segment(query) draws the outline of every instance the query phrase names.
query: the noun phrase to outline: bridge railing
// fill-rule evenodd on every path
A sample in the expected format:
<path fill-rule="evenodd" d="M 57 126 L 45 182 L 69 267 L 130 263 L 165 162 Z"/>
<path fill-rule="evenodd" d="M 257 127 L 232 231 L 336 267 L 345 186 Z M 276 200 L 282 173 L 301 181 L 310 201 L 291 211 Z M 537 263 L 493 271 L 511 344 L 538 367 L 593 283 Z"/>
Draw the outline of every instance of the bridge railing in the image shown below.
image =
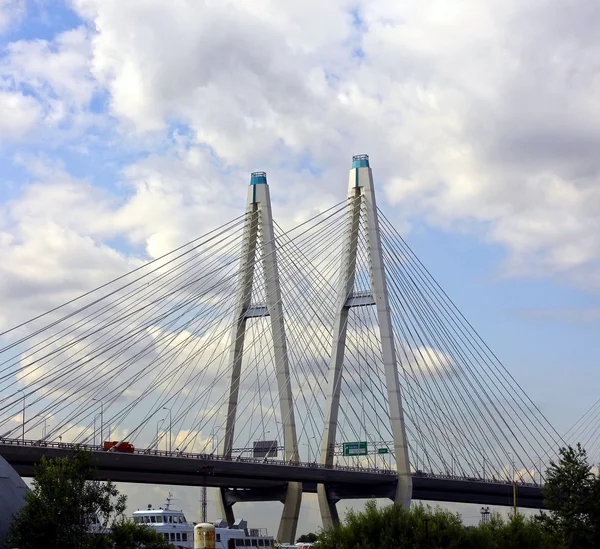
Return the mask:
<path fill-rule="evenodd" d="M 210 454 L 183 452 L 178 450 L 170 452 L 165 450 L 147 449 L 135 449 L 131 452 L 125 452 L 140 455 L 150 455 L 163 457 L 235 462 L 252 463 L 259 464 L 268 463 L 269 465 L 341 470 L 354 472 L 373 473 L 385 475 L 396 475 L 396 471 L 389 469 L 368 468 L 335 464 L 330 466 L 314 462 L 306 462 L 247 457 L 236 456 L 228 457 L 217 454 Z M 39 440 L 32 440 L 12 439 L 0 437 L 0 444 L 71 450 L 78 448 L 100 452 L 125 453 L 112 449 L 106 450 L 101 446 Z M 417 471 L 413 473 L 413 477 L 424 477 L 436 479 L 511 485 L 512 481 L 506 479 L 488 478 L 481 478 L 451 475 L 447 474 Z M 520 486 L 526 486 L 537 487 L 539 484 L 517 480 L 513 481 Z"/>
<path fill-rule="evenodd" d="M 330 466 L 314 462 L 291 461 L 235 456 L 228 457 L 217 454 L 192 453 L 188 452 L 150 449 L 135 449 L 130 452 L 121 452 L 113 448 L 106 450 L 102 446 L 50 441 L 13 439 L 0 437 L 0 443 L 9 445 L 60 449 L 71 450 L 78 448 L 100 452 L 127 453 L 142 455 L 150 455 L 164 457 L 195 459 L 235 462 L 252 463 L 260 464 L 267 463 L 271 465 L 343 470 L 355 472 L 373 473 L 395 475 L 394 470 L 339 465 L 335 464 Z"/>

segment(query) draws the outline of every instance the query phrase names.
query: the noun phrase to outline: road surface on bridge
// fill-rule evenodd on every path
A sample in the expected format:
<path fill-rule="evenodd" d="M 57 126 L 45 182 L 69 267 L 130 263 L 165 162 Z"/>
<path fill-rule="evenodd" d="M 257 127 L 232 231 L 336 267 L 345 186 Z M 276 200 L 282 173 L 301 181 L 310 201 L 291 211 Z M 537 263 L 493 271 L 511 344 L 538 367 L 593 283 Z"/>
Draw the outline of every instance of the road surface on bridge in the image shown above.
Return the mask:
<path fill-rule="evenodd" d="M 105 451 L 100 446 L 80 446 L 93 452 L 98 469 L 98 479 L 122 482 L 229 488 L 231 501 L 263 501 L 283 498 L 289 481 L 301 482 L 305 493 L 316 493 L 318 483 L 327 483 L 335 499 L 394 498 L 397 477 L 394 471 L 340 466 L 326 467 L 313 463 L 288 463 L 283 461 L 248 458 L 226 459 L 218 455 L 144 450 L 136 450 L 132 453 Z M 415 473 L 413 477 L 413 499 L 416 500 L 513 506 L 513 484 L 509 482 Z M 72 455 L 76 445 L 65 443 L 52 443 L 3 439 L 0 443 L 0 454 L 24 477 L 33 477 L 33 467 L 44 456 L 48 458 L 66 457 Z M 518 508 L 543 508 L 543 498 L 540 487 L 534 484 L 516 483 Z"/>

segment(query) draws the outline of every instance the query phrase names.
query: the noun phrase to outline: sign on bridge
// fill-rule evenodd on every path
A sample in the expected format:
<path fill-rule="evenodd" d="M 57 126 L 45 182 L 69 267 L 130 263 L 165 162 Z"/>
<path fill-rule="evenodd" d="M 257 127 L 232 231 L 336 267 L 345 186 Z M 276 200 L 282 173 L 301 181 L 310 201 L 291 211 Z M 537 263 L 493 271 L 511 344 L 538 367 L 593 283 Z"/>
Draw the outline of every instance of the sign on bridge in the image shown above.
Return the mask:
<path fill-rule="evenodd" d="M 255 441 L 253 444 L 253 457 L 256 458 L 273 457 L 277 457 L 278 453 L 278 441 L 274 440 L 275 441 Z"/>
<path fill-rule="evenodd" d="M 359 442 L 353 442 L 343 443 L 343 451 L 342 456 L 356 456 L 367 455 L 368 451 L 367 450 L 367 441 L 361 441 Z"/>

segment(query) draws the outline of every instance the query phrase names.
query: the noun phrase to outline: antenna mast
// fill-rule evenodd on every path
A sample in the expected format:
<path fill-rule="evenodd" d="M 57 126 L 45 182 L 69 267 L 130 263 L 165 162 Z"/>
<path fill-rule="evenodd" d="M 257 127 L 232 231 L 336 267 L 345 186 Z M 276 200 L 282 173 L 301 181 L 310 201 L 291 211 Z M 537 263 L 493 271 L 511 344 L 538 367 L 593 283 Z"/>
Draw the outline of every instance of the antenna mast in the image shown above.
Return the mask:
<path fill-rule="evenodd" d="M 201 519 L 203 523 L 207 523 L 207 489 L 204 485 L 201 489 Z"/>

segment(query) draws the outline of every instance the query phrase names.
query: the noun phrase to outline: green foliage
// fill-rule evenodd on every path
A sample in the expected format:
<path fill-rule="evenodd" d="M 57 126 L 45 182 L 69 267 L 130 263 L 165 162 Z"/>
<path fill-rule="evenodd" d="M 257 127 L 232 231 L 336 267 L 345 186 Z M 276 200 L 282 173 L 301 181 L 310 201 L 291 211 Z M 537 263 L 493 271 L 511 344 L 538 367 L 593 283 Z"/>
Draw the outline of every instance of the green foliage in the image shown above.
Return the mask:
<path fill-rule="evenodd" d="M 458 515 L 438 508 L 432 511 L 429 507 L 415 506 L 409 510 L 393 505 L 378 509 L 374 501 L 369 501 L 363 512 L 349 511 L 342 526 L 338 529 L 324 531 L 319 537 L 319 549 L 354 549 L 376 547 L 382 549 L 394 549 L 422 547 L 451 549 L 465 547 L 466 531 Z"/>
<path fill-rule="evenodd" d="M 297 539 L 297 543 L 315 543 L 318 539 L 318 538 L 317 534 L 311 532 L 311 533 L 306 534 L 302 535 Z"/>
<path fill-rule="evenodd" d="M 468 528 L 462 524 L 460 516 L 439 508 L 433 509 L 419 505 L 413 506 L 409 510 L 393 505 L 378 509 L 374 501 L 370 501 L 363 512 L 349 511 L 342 526 L 338 530 L 326 530 L 319 536 L 318 549 L 365 549 L 369 548 L 396 549 L 448 549 L 560 549 L 562 546 L 558 537 L 546 530 L 540 522 L 533 518 L 528 519 L 520 515 L 505 522 L 497 515 L 492 516 L 488 524 Z"/>
<path fill-rule="evenodd" d="M 559 549 L 563 547 L 559 537 L 546 529 L 536 517 L 527 518 L 519 514 L 515 517 L 511 516 L 507 522 L 503 521 L 500 515 L 493 515 L 488 523 L 469 529 L 467 547 L 474 549 L 478 548 L 501 549 Z"/>
<path fill-rule="evenodd" d="M 579 443 L 576 448 L 569 447 L 560 449 L 560 459 L 558 463 L 552 462 L 546 474 L 546 482 L 543 488 L 545 503 L 551 513 L 542 515 L 540 519 L 548 530 L 557 533 L 561 538 L 565 548 L 573 549 L 578 548 L 600 547 L 600 479 L 593 473 L 585 451 Z"/>
<path fill-rule="evenodd" d="M 119 549 L 143 547 L 150 549 L 165 549 L 171 547 L 162 537 L 142 525 L 130 524 L 122 517 L 126 507 L 126 496 L 120 495 L 113 483 L 93 480 L 95 469 L 92 452 L 79 450 L 71 457 L 48 460 L 44 458 L 35 466 L 32 489 L 27 493 L 25 505 L 12 522 L 6 546 L 21 549 L 63 549 L 69 547 L 81 549 Z M 92 533 L 99 520 L 101 529 L 113 528 L 109 535 L 96 534 Z"/>
<path fill-rule="evenodd" d="M 172 545 L 159 533 L 147 526 L 142 524 L 137 524 L 131 521 L 121 518 L 112 526 L 111 537 L 112 544 L 110 547 L 114 549 L 136 549 L 140 548 L 151 549 L 172 549 Z"/>

